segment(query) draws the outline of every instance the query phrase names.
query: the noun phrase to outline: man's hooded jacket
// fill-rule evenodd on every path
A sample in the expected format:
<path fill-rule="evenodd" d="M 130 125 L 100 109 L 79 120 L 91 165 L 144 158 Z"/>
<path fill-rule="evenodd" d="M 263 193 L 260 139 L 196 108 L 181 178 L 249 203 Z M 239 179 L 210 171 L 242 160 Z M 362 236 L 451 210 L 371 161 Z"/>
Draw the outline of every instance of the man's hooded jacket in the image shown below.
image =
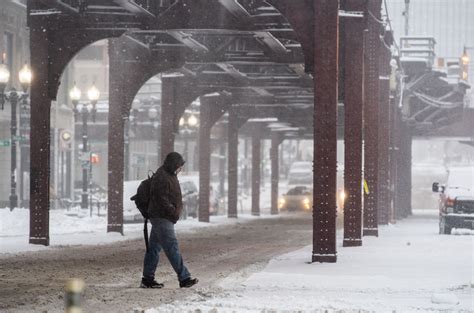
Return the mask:
<path fill-rule="evenodd" d="M 176 152 L 170 152 L 167 156 L 162 166 L 157 171 L 153 177 L 151 184 L 151 199 L 149 203 L 148 212 L 150 218 L 164 218 L 174 223 L 178 221 L 183 207 L 181 189 L 177 178 L 176 171 L 179 167 L 183 166 L 185 162 L 182 156 Z"/>

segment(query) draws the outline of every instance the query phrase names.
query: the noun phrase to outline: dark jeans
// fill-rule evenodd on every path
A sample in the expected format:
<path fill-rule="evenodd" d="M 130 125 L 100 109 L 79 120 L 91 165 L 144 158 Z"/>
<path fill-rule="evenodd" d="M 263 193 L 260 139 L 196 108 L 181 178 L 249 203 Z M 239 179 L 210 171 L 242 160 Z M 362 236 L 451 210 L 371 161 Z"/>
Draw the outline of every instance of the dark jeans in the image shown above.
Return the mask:
<path fill-rule="evenodd" d="M 143 274 L 143 278 L 149 280 L 153 280 L 155 276 L 155 272 L 159 261 L 159 252 L 163 249 L 168 259 L 176 273 L 180 282 L 192 276 L 191 275 L 185 266 L 179 250 L 174 228 L 174 224 L 166 219 L 160 218 L 150 219 L 152 226 L 149 242 L 149 251 L 145 253 Z"/>

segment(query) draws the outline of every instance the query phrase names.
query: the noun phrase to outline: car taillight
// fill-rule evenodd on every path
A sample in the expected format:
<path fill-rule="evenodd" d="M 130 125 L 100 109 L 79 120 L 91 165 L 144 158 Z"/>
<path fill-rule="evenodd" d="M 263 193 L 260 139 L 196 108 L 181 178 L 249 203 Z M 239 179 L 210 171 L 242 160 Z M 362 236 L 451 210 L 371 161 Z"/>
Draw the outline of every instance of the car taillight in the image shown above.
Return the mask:
<path fill-rule="evenodd" d="M 453 199 L 449 197 L 446 199 L 446 207 L 454 207 L 454 199 Z"/>

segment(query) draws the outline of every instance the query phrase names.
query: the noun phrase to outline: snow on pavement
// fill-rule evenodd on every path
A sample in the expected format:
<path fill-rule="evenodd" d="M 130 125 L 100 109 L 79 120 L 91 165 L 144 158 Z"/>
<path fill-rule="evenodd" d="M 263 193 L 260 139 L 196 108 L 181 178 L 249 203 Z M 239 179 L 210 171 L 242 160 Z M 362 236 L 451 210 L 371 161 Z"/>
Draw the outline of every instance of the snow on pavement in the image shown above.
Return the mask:
<path fill-rule="evenodd" d="M 117 233 L 107 233 L 107 216 L 98 216 L 95 212 L 91 218 L 87 213 L 72 216 L 68 215 L 66 210 L 50 210 L 50 246 L 32 245 L 28 243 L 29 225 L 29 210 L 25 209 L 16 209 L 10 212 L 8 208 L 0 209 L 0 257 L 6 257 L 16 253 L 31 251 L 38 251 L 57 248 L 66 246 L 107 244 L 115 242 L 134 239 L 143 237 L 143 223 L 124 224 L 124 235 Z M 176 232 L 179 233 L 195 231 L 204 227 L 213 227 L 221 225 L 236 223 L 240 223 L 257 218 L 247 214 L 240 214 L 238 219 L 229 219 L 225 216 L 211 216 L 210 223 L 204 223 L 200 222 L 196 219 L 190 218 L 180 221 L 176 225 Z M 267 216 L 267 218 L 274 218 L 275 216 Z"/>
<path fill-rule="evenodd" d="M 219 312 L 261 312 L 265 311 L 280 312 L 306 311 L 311 312 L 382 312 L 474 312 L 473 236 L 438 235 L 437 211 L 418 211 L 410 218 L 391 225 L 379 227 L 379 238 L 364 237 L 363 246 L 343 248 L 341 244 L 342 240 L 342 233 L 338 233 L 338 261 L 334 264 L 309 263 L 311 255 L 311 246 L 274 258 L 264 270 L 239 281 L 239 273 L 225 279 L 220 283 L 224 293 L 204 296 L 200 293 L 185 301 L 147 310 L 147 313 L 172 311 L 177 312 L 199 309 L 206 313 L 215 308 Z M 470 232 L 460 232 L 457 234 L 470 234 Z"/>

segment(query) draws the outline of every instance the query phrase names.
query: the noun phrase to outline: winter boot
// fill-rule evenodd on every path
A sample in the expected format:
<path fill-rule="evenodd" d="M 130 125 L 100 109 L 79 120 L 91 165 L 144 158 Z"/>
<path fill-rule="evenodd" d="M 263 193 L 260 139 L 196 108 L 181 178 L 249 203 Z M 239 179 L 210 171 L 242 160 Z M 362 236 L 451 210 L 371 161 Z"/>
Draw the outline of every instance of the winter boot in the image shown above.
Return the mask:
<path fill-rule="evenodd" d="M 141 283 L 140 288 L 154 288 L 158 289 L 159 288 L 163 288 L 164 286 L 164 284 L 156 282 L 156 280 L 149 280 L 142 278 L 142 279 Z"/>
<path fill-rule="evenodd" d="M 179 283 L 181 289 L 182 288 L 187 288 L 191 287 L 199 282 L 197 278 L 192 278 L 190 277 L 184 280 Z"/>

